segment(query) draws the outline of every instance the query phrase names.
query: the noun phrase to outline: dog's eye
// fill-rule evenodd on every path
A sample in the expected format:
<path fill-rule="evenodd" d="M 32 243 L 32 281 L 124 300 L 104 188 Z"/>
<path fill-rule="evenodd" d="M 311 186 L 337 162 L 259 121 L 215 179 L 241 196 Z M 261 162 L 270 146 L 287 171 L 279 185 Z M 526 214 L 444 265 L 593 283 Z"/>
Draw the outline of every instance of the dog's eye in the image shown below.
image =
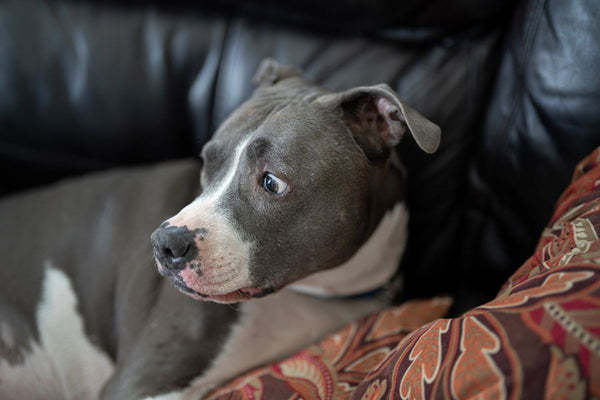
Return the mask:
<path fill-rule="evenodd" d="M 263 187 L 267 192 L 280 195 L 284 193 L 287 189 L 288 185 L 282 180 L 274 175 L 270 173 L 265 173 L 263 180 Z"/>

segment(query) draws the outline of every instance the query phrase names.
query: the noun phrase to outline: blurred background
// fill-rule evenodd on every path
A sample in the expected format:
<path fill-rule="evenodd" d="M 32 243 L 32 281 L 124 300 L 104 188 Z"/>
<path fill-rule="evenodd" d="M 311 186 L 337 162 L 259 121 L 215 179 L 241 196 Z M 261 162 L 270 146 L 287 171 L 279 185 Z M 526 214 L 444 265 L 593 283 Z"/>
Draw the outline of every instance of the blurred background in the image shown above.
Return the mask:
<path fill-rule="evenodd" d="M 269 57 L 300 67 L 307 77 L 331 89 L 341 90 L 360 85 L 387 83 L 416 109 L 442 127 L 442 145 L 435 155 L 424 155 L 409 138 L 398 147 L 409 173 L 410 240 L 401 268 L 406 284 L 398 299 L 451 293 L 456 299 L 455 314 L 491 298 L 532 251 L 561 191 L 566 187 L 576 163 L 600 143 L 600 2 L 593 0 L 431 0 L 351 0 L 329 1 L 304 0 L 196 1 L 80 1 L 0 0 L 0 196 L 7 196 L 70 177 L 120 167 L 152 164 L 171 159 L 196 157 L 218 124 L 254 90 L 250 80 L 262 58 Z"/>

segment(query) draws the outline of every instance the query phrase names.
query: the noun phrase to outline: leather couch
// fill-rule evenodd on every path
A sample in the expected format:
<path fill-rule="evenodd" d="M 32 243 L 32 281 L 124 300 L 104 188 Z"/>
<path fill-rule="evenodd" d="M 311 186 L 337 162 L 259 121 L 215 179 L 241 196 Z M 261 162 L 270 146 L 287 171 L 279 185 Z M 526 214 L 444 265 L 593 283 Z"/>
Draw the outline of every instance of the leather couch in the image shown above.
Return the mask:
<path fill-rule="evenodd" d="M 8 0 L 0 3 L 0 193 L 5 195 L 80 174 L 123 166 L 156 163 L 166 159 L 195 157 L 223 118 L 252 92 L 251 78 L 262 58 L 269 57 L 300 67 L 312 80 L 333 89 L 388 82 L 408 103 L 442 127 L 443 137 L 438 153 L 424 156 L 410 140 L 404 141 L 398 149 L 409 171 L 410 240 L 401 268 L 406 283 L 399 299 L 447 293 L 455 297 L 454 315 L 494 297 L 500 286 L 531 253 L 559 194 L 566 186 L 576 163 L 600 143 L 600 3 L 594 0 L 455 1 L 375 0 L 324 2 L 314 0 L 195 2 L 152 2 Z"/>

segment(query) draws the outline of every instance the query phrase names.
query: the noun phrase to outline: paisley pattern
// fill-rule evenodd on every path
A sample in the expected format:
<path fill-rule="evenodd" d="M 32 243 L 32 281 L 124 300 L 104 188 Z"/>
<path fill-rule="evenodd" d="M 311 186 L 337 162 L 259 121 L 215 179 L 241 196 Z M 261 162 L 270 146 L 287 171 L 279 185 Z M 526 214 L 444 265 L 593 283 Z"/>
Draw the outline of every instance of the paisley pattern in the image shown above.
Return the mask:
<path fill-rule="evenodd" d="M 392 307 L 348 325 L 340 331 L 323 339 L 320 343 L 312 346 L 281 362 L 260 368 L 250 372 L 208 395 L 209 399 L 237 399 L 241 400 L 260 399 L 275 399 L 338 400 L 350 398 L 356 388 L 373 369 L 380 365 L 406 335 L 417 328 L 446 314 L 451 305 L 450 298 L 436 298 L 427 300 L 414 300 L 397 307 Z M 365 391 L 365 399 L 376 399 L 386 391 L 388 383 L 375 381 Z"/>
<path fill-rule="evenodd" d="M 449 321 L 443 320 L 438 320 L 431 325 L 415 342 L 408 355 L 409 365 L 399 385 L 399 392 L 402 399 L 422 399 L 426 398 L 426 394 L 425 389 L 426 385 L 432 382 L 439 372 L 442 359 L 441 348 L 441 336 L 448 331 L 449 325 Z"/>
<path fill-rule="evenodd" d="M 356 322 L 287 360 L 250 372 L 211 394 L 212 399 L 406 399 L 450 398 L 455 399 L 535 399 L 539 398 L 568 399 L 600 398 L 600 147 L 577 166 L 572 183 L 558 201 L 554 215 L 541 237 L 534 253 L 508 280 L 494 300 L 453 319 L 438 319 L 447 314 L 451 301 L 447 298 L 413 301 L 385 310 Z"/>

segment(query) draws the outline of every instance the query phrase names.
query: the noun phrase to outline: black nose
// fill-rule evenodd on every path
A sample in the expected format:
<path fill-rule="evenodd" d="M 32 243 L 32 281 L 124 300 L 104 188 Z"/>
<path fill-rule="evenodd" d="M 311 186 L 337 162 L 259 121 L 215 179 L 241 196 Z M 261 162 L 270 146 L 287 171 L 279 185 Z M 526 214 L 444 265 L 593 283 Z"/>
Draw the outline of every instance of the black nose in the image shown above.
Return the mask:
<path fill-rule="evenodd" d="M 187 262 L 195 258 L 197 254 L 197 249 L 194 240 L 194 233 L 185 227 L 161 226 L 152 233 L 151 240 L 154 247 L 154 254 L 163 267 L 170 270 L 180 270 L 185 268 Z"/>

